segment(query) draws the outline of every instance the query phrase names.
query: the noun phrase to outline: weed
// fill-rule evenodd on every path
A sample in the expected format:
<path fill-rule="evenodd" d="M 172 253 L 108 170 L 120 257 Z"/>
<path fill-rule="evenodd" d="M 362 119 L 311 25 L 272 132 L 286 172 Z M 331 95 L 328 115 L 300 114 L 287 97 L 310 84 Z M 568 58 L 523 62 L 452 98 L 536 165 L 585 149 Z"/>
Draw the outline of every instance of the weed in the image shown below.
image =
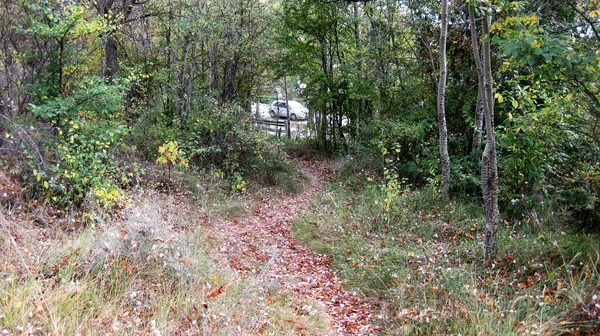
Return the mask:
<path fill-rule="evenodd" d="M 0 265 L 0 324 L 3 334 L 102 334 L 111 333 L 123 335 L 154 334 L 201 334 L 205 335 L 262 334 L 271 335 L 294 334 L 301 330 L 309 334 L 324 334 L 329 327 L 322 311 L 313 315 L 304 315 L 299 307 L 305 304 L 277 285 L 252 276 L 240 280 L 227 269 L 214 262 L 215 256 L 210 254 L 211 237 L 202 225 L 187 224 L 182 222 L 201 223 L 204 215 L 193 208 L 178 204 L 176 199 L 146 192 L 144 196 L 132 201 L 120 220 L 106 216 L 98 216 L 95 224 L 75 233 L 46 237 L 48 230 L 41 230 L 27 222 L 15 225 L 8 219 L 0 216 L 0 250 L 3 256 Z M 211 295 L 214 289 L 226 284 L 221 292 Z"/>
<path fill-rule="evenodd" d="M 467 201 L 454 200 L 446 204 L 440 202 L 429 190 L 419 190 L 396 196 L 391 207 L 390 192 L 384 188 L 367 188 L 359 191 L 353 186 L 345 187 L 340 183 L 331 187 L 293 227 L 295 235 L 317 253 L 328 253 L 346 285 L 358 288 L 368 296 L 379 300 L 385 333 L 395 335 L 436 334 L 510 334 L 543 333 L 554 334 L 598 331 L 598 320 L 592 308 L 598 299 L 598 287 L 600 283 L 598 237 L 551 229 L 542 230 L 519 223 L 504 223 L 499 233 L 502 249 L 497 260 L 489 265 L 483 264 L 483 209 Z"/>

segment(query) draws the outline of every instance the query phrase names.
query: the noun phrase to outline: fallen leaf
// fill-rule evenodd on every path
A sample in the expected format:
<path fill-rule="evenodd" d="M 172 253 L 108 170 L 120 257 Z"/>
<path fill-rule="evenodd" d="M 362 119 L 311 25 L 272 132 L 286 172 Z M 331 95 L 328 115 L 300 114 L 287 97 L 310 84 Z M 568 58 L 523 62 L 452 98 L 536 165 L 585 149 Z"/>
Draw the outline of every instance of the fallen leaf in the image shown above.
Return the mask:
<path fill-rule="evenodd" d="M 223 293 L 226 288 L 232 284 L 230 283 L 226 283 L 211 291 L 206 297 L 208 299 L 212 299 L 219 295 Z"/>
<path fill-rule="evenodd" d="M 184 264 L 190 264 L 194 263 L 194 260 L 187 259 L 183 258 L 179 258 L 179 262 L 180 262 Z"/>

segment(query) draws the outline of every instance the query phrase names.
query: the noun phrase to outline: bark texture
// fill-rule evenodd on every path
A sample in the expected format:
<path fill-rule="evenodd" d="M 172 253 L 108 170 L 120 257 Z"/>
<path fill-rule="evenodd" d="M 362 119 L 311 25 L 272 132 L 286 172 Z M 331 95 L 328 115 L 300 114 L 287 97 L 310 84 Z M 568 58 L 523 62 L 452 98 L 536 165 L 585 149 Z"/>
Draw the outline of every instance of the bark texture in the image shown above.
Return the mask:
<path fill-rule="evenodd" d="M 449 195 L 450 175 L 450 159 L 448 151 L 448 137 L 445 111 L 445 107 L 447 72 L 446 47 L 447 33 L 447 16 L 448 0 L 442 0 L 441 20 L 440 47 L 439 54 L 440 52 L 440 73 L 438 85 L 437 110 L 439 134 L 439 145 L 440 157 L 442 168 L 442 179 L 440 187 L 440 197 L 443 199 L 448 199 Z"/>
<path fill-rule="evenodd" d="M 111 81 L 114 76 L 118 73 L 118 44 L 113 34 L 112 33 L 107 36 L 105 47 L 105 63 L 106 65 L 104 73 L 104 77 Z"/>
<path fill-rule="evenodd" d="M 498 169 L 497 164 L 496 141 L 493 121 L 494 119 L 494 99 L 492 94 L 491 55 L 489 40 L 484 38 L 482 43 L 481 54 L 479 48 L 479 39 L 476 32 L 474 9 L 470 5 L 469 14 L 473 51 L 478 73 L 479 85 L 479 90 L 482 95 L 486 136 L 486 145 L 482 155 L 481 176 L 482 190 L 486 216 L 486 225 L 484 247 L 484 256 L 485 260 L 492 260 L 496 255 L 498 248 L 497 237 L 499 217 L 498 198 Z M 488 35 L 491 20 L 491 16 L 486 15 L 482 23 L 482 32 L 484 37 Z"/>
<path fill-rule="evenodd" d="M 484 113 L 483 100 L 483 91 L 482 93 L 483 86 L 478 84 L 478 96 L 476 104 L 474 119 L 474 127 L 472 143 L 472 152 L 478 151 L 481 149 L 483 132 Z"/>

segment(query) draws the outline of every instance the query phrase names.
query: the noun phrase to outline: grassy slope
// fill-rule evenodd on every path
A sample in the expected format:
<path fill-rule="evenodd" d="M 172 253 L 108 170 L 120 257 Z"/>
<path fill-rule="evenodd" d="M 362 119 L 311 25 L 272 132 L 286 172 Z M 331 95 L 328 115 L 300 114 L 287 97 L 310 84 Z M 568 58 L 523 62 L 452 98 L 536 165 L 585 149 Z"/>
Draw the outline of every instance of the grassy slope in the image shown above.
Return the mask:
<path fill-rule="evenodd" d="M 239 279 L 225 264 L 219 262 L 218 243 L 210 233 L 211 221 L 226 217 L 236 217 L 257 207 L 252 198 L 228 195 L 214 178 L 205 180 L 189 179 L 195 188 L 190 188 L 194 202 L 190 204 L 186 198 L 153 189 L 139 190 L 121 215 L 115 218 L 99 217 L 95 224 L 68 232 L 53 224 L 46 228 L 37 227 L 32 220 L 0 215 L 0 333 L 11 335 L 26 333 L 67 335 L 80 334 L 102 334 L 125 335 L 154 334 L 253 335 L 324 334 L 329 328 L 327 318 L 322 314 L 307 314 L 300 308 L 306 303 L 274 283 L 261 280 L 258 276 Z M 262 190 L 270 195 L 274 190 Z"/>
<path fill-rule="evenodd" d="M 432 335 L 500 335 L 536 333 L 551 334 L 599 331 L 600 293 L 600 240 L 598 236 L 587 236 L 544 227 L 533 228 L 519 223 L 512 225 L 503 224 L 499 232 L 500 250 L 498 259 L 486 266 L 482 261 L 484 221 L 481 205 L 454 201 L 444 206 L 425 191 L 406 191 L 385 206 L 385 193 L 375 188 L 368 188 L 358 191 L 338 183 L 332 185 L 327 193 L 314 203 L 310 212 L 295 222 L 294 233 L 315 251 L 331 255 L 334 264 L 347 285 L 360 288 L 367 297 L 380 303 L 384 332 L 391 335 L 427 334 Z"/>

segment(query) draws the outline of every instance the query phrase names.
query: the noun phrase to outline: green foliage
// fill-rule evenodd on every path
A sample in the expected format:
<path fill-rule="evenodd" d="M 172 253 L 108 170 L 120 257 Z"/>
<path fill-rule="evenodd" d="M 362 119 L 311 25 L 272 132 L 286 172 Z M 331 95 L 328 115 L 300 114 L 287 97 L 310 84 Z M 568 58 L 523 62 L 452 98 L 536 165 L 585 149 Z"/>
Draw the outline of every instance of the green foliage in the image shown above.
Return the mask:
<path fill-rule="evenodd" d="M 567 215 L 589 226 L 599 217 L 597 197 L 598 191 L 594 185 L 597 174 L 591 167 L 597 165 L 598 142 L 594 130 L 598 115 L 597 98 L 590 94 L 599 78 L 600 57 L 587 41 L 588 37 L 568 29 L 559 35 L 546 32 L 548 24 L 535 14 L 530 14 L 524 8 L 516 7 L 508 16 L 495 24 L 497 35 L 493 40 L 507 57 L 501 69 L 502 74 L 509 74 L 513 77 L 505 81 L 502 88 L 496 95 L 501 110 L 506 119 L 499 128 L 499 141 L 501 156 L 505 158 L 500 167 L 503 178 L 501 196 L 509 213 L 518 217 L 532 215 L 534 221 L 555 217 L 554 212 L 565 211 Z M 555 15 L 562 15 L 557 7 Z"/>
<path fill-rule="evenodd" d="M 295 222 L 293 229 L 294 234 L 316 252 L 327 254 L 345 284 L 357 288 L 369 298 L 377 298 L 381 304 L 383 335 L 491 334 L 516 335 L 531 333 L 557 334 L 578 328 L 592 332 L 599 327 L 591 315 L 583 312 L 589 305 L 599 283 L 597 264 L 600 254 L 596 242 L 598 238 L 546 226 L 534 227 L 523 222 L 503 225 L 500 230 L 501 249 L 499 257 L 488 266 L 481 264 L 484 215 L 482 207 L 475 203 L 460 201 L 440 202 L 435 193 L 424 190 L 409 192 L 395 198 L 395 205 L 388 210 L 386 200 L 390 195 L 379 187 L 354 190 L 345 187 L 346 179 L 332 185 L 327 194 L 312 205 L 311 210 Z"/>
<path fill-rule="evenodd" d="M 85 42 L 99 42 L 97 37 L 115 28 L 108 25 L 99 17 L 91 17 L 89 9 L 73 1 L 45 0 L 33 2 L 26 2 L 27 14 L 24 25 L 18 28 L 22 33 L 38 42 L 34 50 L 17 55 L 37 66 L 38 78 L 29 78 L 30 82 L 26 89 L 33 94 L 35 100 L 44 100 L 50 97 L 59 97 L 77 87 L 77 83 L 90 72 L 90 59 L 84 59 L 81 47 Z"/>
<path fill-rule="evenodd" d="M 242 192 L 246 191 L 246 183 L 241 175 L 238 171 L 231 176 L 231 181 L 230 183 L 232 192 Z"/>
<path fill-rule="evenodd" d="M 56 133 L 54 138 L 48 139 L 46 146 L 53 148 L 50 159 L 51 163 L 45 170 L 40 167 L 34 167 L 35 183 L 41 183 L 47 191 L 47 200 L 61 205 L 78 204 L 84 199 L 90 190 L 110 195 L 115 188 L 128 186 L 138 177 L 139 171 L 135 165 L 130 166 L 117 157 L 118 152 L 127 148 L 122 139 L 128 131 L 126 124 L 122 121 L 121 108 L 125 84 L 107 85 L 99 78 L 91 78 L 79 85 L 70 96 L 50 98 L 37 105 L 30 104 L 31 111 L 40 119 L 53 125 Z"/>
<path fill-rule="evenodd" d="M 509 115 L 509 119 L 499 130 L 498 138 L 504 161 L 501 167 L 503 176 L 501 197 L 510 212 L 519 216 L 531 210 L 549 217 L 553 217 L 550 211 L 560 211 L 562 208 L 553 209 L 553 201 L 558 203 L 578 220 L 582 220 L 590 224 L 598 217 L 597 188 L 593 182 L 597 175 L 593 167 L 594 155 L 598 148 L 582 134 L 572 131 L 578 128 L 577 111 L 568 109 L 570 104 L 565 97 L 563 101 L 545 97 L 541 99 L 554 102 L 541 108 L 528 99 L 515 94 L 514 98 L 517 106 Z M 529 96 L 531 88 L 526 87 L 522 95 Z"/>
<path fill-rule="evenodd" d="M 366 152 L 374 156 L 369 160 L 380 159 L 380 163 L 362 161 L 365 165 L 378 169 L 372 173 L 383 176 L 384 170 L 392 171 L 416 185 L 423 185 L 425 181 L 434 177 L 437 172 L 437 160 L 435 148 L 434 128 L 429 120 L 413 121 L 399 121 L 391 119 L 383 119 L 372 123 L 361 130 L 362 136 L 361 143 L 363 147 L 372 148 Z"/>
<path fill-rule="evenodd" d="M 298 192 L 299 182 L 294 176 L 295 174 L 282 144 L 257 130 L 252 130 L 246 115 L 237 105 L 214 105 L 209 98 L 206 103 L 196 106 L 192 118 L 184 123 L 176 119 L 170 126 L 164 115 L 155 110 L 148 110 L 140 118 L 132 133 L 132 141 L 151 159 L 155 160 L 159 163 L 170 162 L 174 164 L 181 158 L 185 157 L 185 161 L 194 169 L 209 171 L 220 171 L 233 192 L 244 191 L 248 188 L 248 182 L 255 181 L 264 186 L 280 186 L 288 192 Z M 167 143 L 176 144 L 179 152 L 172 162 L 159 151 L 171 153 L 175 150 L 161 145 Z"/>
<path fill-rule="evenodd" d="M 156 163 L 167 166 L 169 179 L 171 178 L 171 167 L 177 167 L 184 168 L 188 167 L 188 163 L 185 158 L 182 150 L 180 149 L 177 141 L 171 141 L 164 144 L 157 149 L 159 154 Z"/>

